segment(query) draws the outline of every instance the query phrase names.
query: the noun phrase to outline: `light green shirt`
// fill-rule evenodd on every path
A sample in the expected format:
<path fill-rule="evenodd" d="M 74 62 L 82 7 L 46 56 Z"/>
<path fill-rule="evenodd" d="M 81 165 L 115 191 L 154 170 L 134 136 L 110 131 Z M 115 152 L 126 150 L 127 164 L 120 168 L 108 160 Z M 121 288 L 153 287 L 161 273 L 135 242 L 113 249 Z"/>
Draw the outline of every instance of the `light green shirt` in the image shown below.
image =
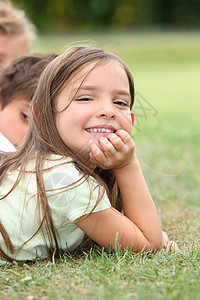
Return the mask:
<path fill-rule="evenodd" d="M 55 155 L 51 155 L 44 165 L 44 171 L 43 175 L 45 187 L 49 205 L 51 209 L 54 225 L 57 236 L 59 247 L 64 251 L 72 251 L 81 243 L 85 233 L 73 223 L 78 218 L 89 213 L 94 208 L 93 212 L 96 212 L 107 209 L 111 206 L 106 194 L 102 187 L 98 186 L 96 181 L 93 177 L 89 177 L 89 180 L 85 180 L 75 166 L 71 159 Z M 0 236 L 0 244 L 3 250 L 10 256 L 18 260 L 32 260 L 37 257 L 42 258 L 48 257 L 48 250 L 45 244 L 41 231 L 40 231 L 29 241 L 25 243 L 37 230 L 39 224 L 38 220 L 37 199 L 36 195 L 37 191 L 35 177 L 35 173 L 27 172 L 24 180 L 21 180 L 17 187 L 4 199 L 0 201 L 0 221 L 5 228 L 10 238 L 15 250 L 15 252 L 13 256 L 8 253 L 1 235 Z M 9 173 L 3 182 L 0 187 L 0 197 L 4 196 L 10 189 L 18 176 L 18 168 L 14 171 Z M 29 171 L 34 171 L 35 162 L 31 161 L 26 169 Z M 95 208 L 98 196 L 99 191 L 104 194 L 102 199 Z"/>

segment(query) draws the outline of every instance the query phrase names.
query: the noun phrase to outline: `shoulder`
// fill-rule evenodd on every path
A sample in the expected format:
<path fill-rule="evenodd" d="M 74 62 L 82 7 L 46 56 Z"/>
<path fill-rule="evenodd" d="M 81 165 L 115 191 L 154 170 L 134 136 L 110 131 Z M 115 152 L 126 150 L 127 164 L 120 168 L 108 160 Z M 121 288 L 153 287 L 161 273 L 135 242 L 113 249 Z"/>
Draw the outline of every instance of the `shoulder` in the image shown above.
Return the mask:
<path fill-rule="evenodd" d="M 47 159 L 44 164 L 43 169 L 43 176 L 45 187 L 47 190 L 51 190 L 66 189 L 72 189 L 76 188 L 81 185 L 83 187 L 82 188 L 87 186 L 87 189 L 93 182 L 97 184 L 93 177 L 89 177 L 86 181 L 86 178 L 84 174 L 79 171 L 74 162 L 71 158 L 64 157 L 57 155 L 51 154 Z"/>
<path fill-rule="evenodd" d="M 105 190 L 96 180 L 96 179 L 91 176 L 86 176 L 78 170 L 75 163 L 74 163 L 73 159 L 51 154 L 46 161 L 43 168 L 43 178 L 46 191 L 50 191 L 50 194 L 55 193 L 59 192 L 57 191 L 64 192 L 68 191 L 74 195 L 77 194 L 84 196 L 86 193 L 89 198 L 91 193 L 95 195 L 99 193 L 104 194 Z"/>
<path fill-rule="evenodd" d="M 59 155 L 51 154 L 46 160 L 43 166 L 43 170 L 44 178 L 45 179 L 50 176 L 56 178 L 72 178 L 76 180 L 83 177 L 83 176 L 76 167 L 74 162 L 71 158 L 65 157 Z"/>
<path fill-rule="evenodd" d="M 16 150 L 13 144 L 0 132 L 0 152 L 12 152 Z"/>
<path fill-rule="evenodd" d="M 87 177 L 77 169 L 75 164 L 71 158 L 67 158 L 55 155 L 51 155 L 45 163 L 44 167 L 45 167 L 43 175 L 46 194 L 48 198 L 49 204 L 52 210 L 57 212 L 58 215 L 58 211 L 62 207 L 61 213 L 64 217 L 65 220 L 73 221 L 88 213 L 95 212 L 109 208 L 111 206 L 109 200 L 106 195 L 104 187 L 99 185 L 97 181 L 91 176 Z"/>
<path fill-rule="evenodd" d="M 68 165 L 70 167 L 74 167 L 74 163 L 72 159 L 68 157 L 66 157 L 59 155 L 53 154 L 51 154 L 47 156 L 45 161 L 44 164 L 44 171 L 46 171 L 46 169 L 52 169 Z"/>

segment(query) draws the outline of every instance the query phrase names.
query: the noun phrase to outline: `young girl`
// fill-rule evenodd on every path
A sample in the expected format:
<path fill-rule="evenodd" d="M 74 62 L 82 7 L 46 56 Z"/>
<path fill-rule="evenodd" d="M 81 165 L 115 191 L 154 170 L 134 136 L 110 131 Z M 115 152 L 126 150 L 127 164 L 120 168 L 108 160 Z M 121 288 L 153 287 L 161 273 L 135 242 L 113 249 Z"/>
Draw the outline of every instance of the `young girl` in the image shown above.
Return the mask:
<path fill-rule="evenodd" d="M 135 151 L 135 145 L 130 136 L 134 117 L 131 111 L 134 100 L 134 87 L 132 77 L 126 66 L 117 57 L 100 49 L 79 46 L 71 48 L 48 64 L 41 76 L 33 101 L 33 118 L 31 122 L 29 131 L 23 146 L 13 153 L 1 156 L 2 160 L 0 171 L 0 248 L 1 258 L 8 261 L 19 260 L 32 260 L 36 258 L 44 258 L 64 252 L 74 250 L 79 246 L 86 235 L 103 247 L 126 249 L 128 247 L 137 252 L 150 249 L 154 251 L 161 250 L 168 239 L 162 232 L 156 209 L 144 179 Z"/>

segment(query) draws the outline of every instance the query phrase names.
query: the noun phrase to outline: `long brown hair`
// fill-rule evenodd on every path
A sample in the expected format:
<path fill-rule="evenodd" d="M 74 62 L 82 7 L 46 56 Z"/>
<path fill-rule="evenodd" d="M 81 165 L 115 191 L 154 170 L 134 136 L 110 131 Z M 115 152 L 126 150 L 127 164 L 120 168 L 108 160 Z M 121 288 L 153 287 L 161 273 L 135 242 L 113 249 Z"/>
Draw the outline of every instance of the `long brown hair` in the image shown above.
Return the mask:
<path fill-rule="evenodd" d="M 51 212 L 45 190 L 43 179 L 43 164 L 48 154 L 52 153 L 67 157 L 71 157 L 74 161 L 76 166 L 82 173 L 85 178 L 91 175 L 95 178 L 100 185 L 104 185 L 107 190 L 112 206 L 121 211 L 122 207 L 120 193 L 117 186 L 116 180 L 113 174 L 112 170 L 103 170 L 97 166 L 93 173 L 87 164 L 77 152 L 75 153 L 63 142 L 58 133 L 55 122 L 56 101 L 63 88 L 67 86 L 68 82 L 86 66 L 91 66 L 91 71 L 95 64 L 99 64 L 106 61 L 113 60 L 118 62 L 124 69 L 128 77 L 131 99 L 131 109 L 134 101 L 134 86 L 132 76 L 126 65 L 118 58 L 112 54 L 100 49 L 87 46 L 72 47 L 49 63 L 41 75 L 37 89 L 33 99 L 33 115 L 28 133 L 23 145 L 14 153 L 2 155 L 2 163 L 0 167 L 0 185 L 5 177 L 8 170 L 12 170 L 20 166 L 19 176 L 10 192 L 14 190 L 18 183 L 22 178 L 25 172 L 27 164 L 32 157 L 36 160 L 36 169 L 35 167 L 37 186 L 37 202 L 39 207 L 42 212 L 42 221 L 38 229 L 42 230 L 45 241 L 47 236 L 51 249 L 50 254 L 54 253 L 59 254 L 59 248 L 54 227 Z M 0 231 L 5 241 L 8 250 L 12 253 L 13 249 L 5 230 L 0 223 Z M 7 259 L 9 258 L 1 250 L 0 254 Z M 98 202 L 101 197 L 99 194 Z"/>

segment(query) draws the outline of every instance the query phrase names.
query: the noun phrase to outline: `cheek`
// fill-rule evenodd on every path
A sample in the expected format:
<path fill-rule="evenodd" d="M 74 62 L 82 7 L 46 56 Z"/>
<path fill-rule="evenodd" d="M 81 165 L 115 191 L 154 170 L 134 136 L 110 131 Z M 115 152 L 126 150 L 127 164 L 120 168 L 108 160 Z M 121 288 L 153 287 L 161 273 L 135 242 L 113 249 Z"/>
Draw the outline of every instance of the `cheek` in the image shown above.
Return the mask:
<path fill-rule="evenodd" d="M 91 117 L 90 112 L 86 107 L 79 107 L 78 109 L 71 111 L 71 117 L 72 115 L 71 122 L 72 123 L 73 123 L 74 128 L 81 130 L 82 129 L 85 127 L 88 121 Z"/>
<path fill-rule="evenodd" d="M 132 123 L 130 124 L 129 122 L 129 126 L 127 131 L 131 136 L 132 130 Z"/>
<path fill-rule="evenodd" d="M 17 122 L 19 123 L 12 124 L 12 127 L 11 125 L 9 129 L 8 127 L 8 139 L 16 146 L 17 146 L 22 142 L 24 138 L 28 128 L 28 124 L 25 124 L 21 122 Z"/>
<path fill-rule="evenodd" d="M 55 124 L 59 134 L 62 139 L 67 136 L 71 136 L 72 133 L 74 129 L 74 125 L 75 125 L 73 121 L 74 119 L 73 114 L 66 114 L 66 111 L 62 111 L 64 112 L 58 113 L 56 114 L 55 119 Z"/>
<path fill-rule="evenodd" d="M 58 132 L 60 136 L 62 136 L 62 132 L 63 130 L 61 124 L 63 123 L 62 119 L 62 115 L 60 114 L 56 114 L 55 119 L 55 124 Z"/>
<path fill-rule="evenodd" d="M 22 121 L 19 121 L 17 125 L 16 123 L 16 126 L 13 127 L 13 135 L 15 131 L 17 137 L 17 134 L 19 138 L 23 138 L 26 133 L 26 132 L 28 129 L 28 124 Z"/>
<path fill-rule="evenodd" d="M 132 119 L 132 115 L 130 111 L 129 111 L 124 114 L 123 115 L 123 119 L 121 123 L 122 128 L 130 134 L 131 134 L 132 130 L 132 123 L 133 125 Z"/>

